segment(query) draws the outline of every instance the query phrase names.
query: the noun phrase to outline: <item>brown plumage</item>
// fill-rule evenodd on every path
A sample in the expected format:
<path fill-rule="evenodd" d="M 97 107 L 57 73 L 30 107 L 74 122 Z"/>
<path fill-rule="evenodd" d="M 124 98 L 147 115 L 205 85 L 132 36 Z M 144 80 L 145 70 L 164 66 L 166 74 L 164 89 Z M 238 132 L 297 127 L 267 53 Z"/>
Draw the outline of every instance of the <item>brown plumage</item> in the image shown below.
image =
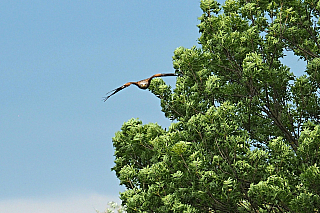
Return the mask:
<path fill-rule="evenodd" d="M 141 80 L 137 82 L 129 82 L 105 94 L 111 94 L 103 98 L 103 101 L 105 101 L 107 100 L 113 95 L 125 88 L 133 84 L 137 86 L 141 89 L 147 89 L 149 86 L 152 79 L 156 77 L 173 76 L 178 76 L 174 73 L 166 73 L 162 74 L 161 73 L 153 75 L 149 78 L 142 80 Z"/>

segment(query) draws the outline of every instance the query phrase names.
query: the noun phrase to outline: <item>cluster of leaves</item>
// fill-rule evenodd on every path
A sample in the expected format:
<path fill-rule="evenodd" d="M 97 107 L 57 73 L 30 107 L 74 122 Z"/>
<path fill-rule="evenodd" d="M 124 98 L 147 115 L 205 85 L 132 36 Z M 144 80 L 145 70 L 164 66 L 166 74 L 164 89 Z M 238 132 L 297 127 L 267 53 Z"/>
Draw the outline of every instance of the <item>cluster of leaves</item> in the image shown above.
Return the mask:
<path fill-rule="evenodd" d="M 112 201 L 108 203 L 109 208 L 108 206 L 107 209 L 102 213 L 124 213 L 126 212 L 126 208 L 124 206 L 120 205 L 115 202 Z M 101 213 L 100 211 L 96 210 L 96 213 Z"/>
<path fill-rule="evenodd" d="M 199 39 L 200 48 L 194 47 L 190 49 L 181 47 L 174 50 L 173 65 L 178 75 L 176 86 L 173 90 L 160 79 L 154 79 L 149 89 L 161 99 L 162 110 L 168 118 L 175 120 L 167 131 L 156 124 L 143 125 L 141 121 L 132 119 L 125 123 L 113 139 L 116 157 L 114 170 L 121 183 L 128 189 L 121 194 L 121 199 L 128 212 L 320 212 L 320 116 L 319 94 L 320 84 L 320 69 L 319 26 L 320 0 L 227 0 L 222 7 L 215 0 L 202 0 L 200 4 L 203 14 L 200 18 L 199 28 L 201 35 Z M 291 51 L 308 63 L 304 75 L 297 77 L 280 60 L 284 55 L 284 50 Z"/>

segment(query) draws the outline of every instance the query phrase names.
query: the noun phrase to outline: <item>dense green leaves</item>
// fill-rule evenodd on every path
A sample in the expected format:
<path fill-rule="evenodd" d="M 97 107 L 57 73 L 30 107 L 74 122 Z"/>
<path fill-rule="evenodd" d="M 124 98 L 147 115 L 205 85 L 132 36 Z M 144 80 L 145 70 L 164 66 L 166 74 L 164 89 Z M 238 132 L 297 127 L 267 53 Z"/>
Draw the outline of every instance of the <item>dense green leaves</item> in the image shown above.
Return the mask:
<path fill-rule="evenodd" d="M 319 26 L 320 4 L 318 0 L 302 1 L 298 0 L 280 1 L 254 0 L 250 1 L 238 0 L 227 0 L 222 7 L 215 0 L 201 0 L 200 7 L 203 11 L 198 27 L 201 34 L 199 41 L 200 47 L 185 48 L 181 46 L 174 51 L 173 65 L 178 75 L 174 90 L 160 79 L 154 79 L 149 87 L 150 91 L 160 98 L 162 110 L 168 118 L 174 120 L 167 131 L 156 124 L 144 124 L 135 118 L 125 123 L 113 139 L 116 159 L 113 169 L 120 181 L 127 189 L 120 196 L 128 212 L 320 212 L 320 116 L 319 93 L 320 89 Z M 308 63 L 304 75 L 296 76 L 281 61 L 285 50 L 290 51 Z"/>

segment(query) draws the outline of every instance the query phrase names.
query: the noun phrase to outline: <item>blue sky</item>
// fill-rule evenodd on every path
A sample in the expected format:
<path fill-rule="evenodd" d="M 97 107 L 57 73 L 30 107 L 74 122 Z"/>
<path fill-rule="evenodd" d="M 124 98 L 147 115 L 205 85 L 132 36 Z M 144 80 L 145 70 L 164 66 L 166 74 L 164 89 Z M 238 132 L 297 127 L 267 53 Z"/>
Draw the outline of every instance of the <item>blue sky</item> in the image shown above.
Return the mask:
<path fill-rule="evenodd" d="M 114 172 L 109 171 L 114 163 L 112 139 L 116 131 L 120 130 L 123 123 L 131 118 L 140 118 L 144 123 L 157 122 L 165 128 L 171 123 L 165 118 L 160 110 L 159 99 L 149 92 L 132 87 L 122 91 L 105 102 L 101 102 L 104 94 L 128 81 L 140 80 L 157 73 L 172 72 L 172 57 L 174 49 L 180 46 L 190 47 L 197 44 L 198 30 L 196 26 L 201 12 L 198 1 L 149 1 L 145 0 L 135 1 L 90 0 L 67 1 L 43 1 L 37 0 L 21 1 L 1 0 L 0 5 L 0 59 L 0 95 L 1 99 L 0 112 L 0 209 L 6 209 L 6 212 L 71 212 L 95 212 L 94 207 L 102 211 L 110 200 L 118 200 L 118 192 L 124 190 L 119 184 Z M 163 79 L 173 85 L 176 77 Z"/>
<path fill-rule="evenodd" d="M 93 1 L 85 0 L 72 1 L 2 0 L 0 4 L 0 83 L 1 87 L 0 92 L 1 101 L 0 110 L 0 209 L 6 209 L 6 213 L 21 212 L 67 212 L 71 213 L 94 212 L 95 207 L 102 212 L 110 200 L 118 201 L 118 192 L 124 190 L 119 184 L 114 172 L 109 171 L 114 163 L 112 140 L 114 133 L 120 129 L 123 123 L 131 118 L 140 118 L 144 123 L 156 122 L 164 127 L 170 126 L 170 121 L 166 119 L 161 111 L 158 99 L 148 91 L 142 91 L 135 87 L 131 87 L 110 98 L 107 102 L 101 102 L 104 94 L 128 81 L 140 80 L 157 73 L 172 72 L 172 56 L 175 49 L 180 46 L 189 48 L 197 44 L 198 30 L 196 26 L 199 22 L 197 19 L 201 14 L 198 1 L 191 0 L 159 1 L 97 0 Z M 176 78 L 163 78 L 168 84 L 174 84 Z M 296 63 L 298 59 L 291 57 L 287 59 L 288 63 Z"/>

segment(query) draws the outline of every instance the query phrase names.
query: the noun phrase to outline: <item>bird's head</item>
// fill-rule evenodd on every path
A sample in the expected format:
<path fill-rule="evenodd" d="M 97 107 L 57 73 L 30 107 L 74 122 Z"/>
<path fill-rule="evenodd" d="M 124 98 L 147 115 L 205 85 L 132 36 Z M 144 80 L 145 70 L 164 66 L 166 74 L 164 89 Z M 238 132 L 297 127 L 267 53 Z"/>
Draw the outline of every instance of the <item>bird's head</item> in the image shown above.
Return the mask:
<path fill-rule="evenodd" d="M 138 82 L 138 85 L 140 89 L 147 89 L 149 85 L 149 82 L 147 81 L 142 81 Z"/>

